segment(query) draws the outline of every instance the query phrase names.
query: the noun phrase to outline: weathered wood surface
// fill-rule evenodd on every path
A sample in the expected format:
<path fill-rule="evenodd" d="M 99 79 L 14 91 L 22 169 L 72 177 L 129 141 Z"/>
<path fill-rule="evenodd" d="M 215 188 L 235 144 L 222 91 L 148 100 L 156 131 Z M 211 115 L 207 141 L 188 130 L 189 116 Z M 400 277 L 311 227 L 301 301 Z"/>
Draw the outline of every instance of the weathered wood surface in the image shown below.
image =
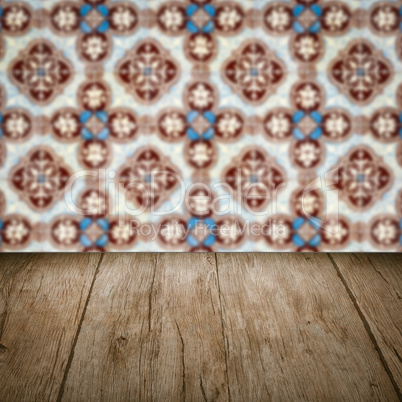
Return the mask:
<path fill-rule="evenodd" d="M 101 256 L 92 254 L 2 254 L 0 261 L 0 401 L 35 401 L 56 400 L 60 388 L 89 291 Z"/>
<path fill-rule="evenodd" d="M 96 254 L 1 254 L 0 259 L 0 401 L 62 400 L 71 401 L 110 400 L 116 401 L 251 400 L 399 400 L 401 380 L 401 284 L 402 256 L 394 254 L 359 255 L 207 254 L 107 254 L 102 257 Z"/>
<path fill-rule="evenodd" d="M 374 341 L 378 346 L 382 357 L 385 361 L 385 366 L 391 371 L 390 375 L 399 391 L 401 396 L 402 384 L 402 254 L 382 254 L 333 254 L 332 258 L 351 293 L 351 295 L 369 327 L 369 331 L 375 337 Z"/>
<path fill-rule="evenodd" d="M 326 255 L 314 255 L 242 254 L 217 254 L 225 339 L 228 361 L 228 377 L 231 400 L 261 401 L 272 400 L 296 401 L 303 400 L 397 400 L 397 395 L 357 312 L 334 268 Z"/>
<path fill-rule="evenodd" d="M 120 254 L 105 256 L 96 281 L 78 339 L 71 366 L 62 395 L 65 401 L 112 400 L 116 401 L 139 400 L 174 401 L 185 400 L 227 400 L 227 377 L 215 261 L 214 255 L 176 254 L 141 254 L 135 255 Z"/>

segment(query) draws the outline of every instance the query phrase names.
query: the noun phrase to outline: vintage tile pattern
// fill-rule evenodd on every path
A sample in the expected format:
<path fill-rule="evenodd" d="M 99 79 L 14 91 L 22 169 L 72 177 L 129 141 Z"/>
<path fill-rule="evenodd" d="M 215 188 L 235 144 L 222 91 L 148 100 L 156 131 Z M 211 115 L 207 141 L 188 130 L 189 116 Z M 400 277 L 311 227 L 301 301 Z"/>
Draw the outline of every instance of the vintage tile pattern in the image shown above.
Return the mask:
<path fill-rule="evenodd" d="M 129 0 L 1 0 L 0 13 L 0 249 L 26 251 L 227 251 L 402 251 L 402 1 L 352 0 Z"/>

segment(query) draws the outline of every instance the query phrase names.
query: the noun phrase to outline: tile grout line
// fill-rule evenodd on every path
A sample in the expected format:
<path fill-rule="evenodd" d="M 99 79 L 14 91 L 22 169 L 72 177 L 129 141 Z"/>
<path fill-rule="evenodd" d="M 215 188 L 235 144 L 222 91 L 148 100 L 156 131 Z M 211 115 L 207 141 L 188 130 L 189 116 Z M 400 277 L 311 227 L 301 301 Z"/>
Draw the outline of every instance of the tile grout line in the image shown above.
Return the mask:
<path fill-rule="evenodd" d="M 61 401 L 64 393 L 65 384 L 67 379 L 74 355 L 75 348 L 76 346 L 86 312 L 92 292 L 99 270 L 105 254 L 102 253 L 97 265 L 91 285 L 88 294 L 78 326 L 67 363 L 57 399 L 57 402 Z"/>
<path fill-rule="evenodd" d="M 335 269 L 351 300 L 358 314 L 371 341 L 379 357 L 383 367 L 385 370 L 394 388 L 396 393 L 399 400 L 402 401 L 402 394 L 400 389 L 394 378 L 392 373 L 372 331 L 370 326 L 358 304 L 357 300 L 352 291 L 349 287 L 337 264 L 330 253 L 327 253 L 327 255 Z"/>
<path fill-rule="evenodd" d="M 224 344 L 225 361 L 226 369 L 226 376 L 228 395 L 228 400 L 231 401 L 230 389 L 228 375 L 229 377 L 228 370 L 228 360 L 226 344 L 226 339 L 224 326 L 223 317 L 223 313 L 221 297 L 221 292 L 219 276 L 218 265 L 217 253 L 215 252 L 214 254 L 215 260 L 217 279 L 218 286 L 219 302 L 220 306 L 221 326 Z"/>

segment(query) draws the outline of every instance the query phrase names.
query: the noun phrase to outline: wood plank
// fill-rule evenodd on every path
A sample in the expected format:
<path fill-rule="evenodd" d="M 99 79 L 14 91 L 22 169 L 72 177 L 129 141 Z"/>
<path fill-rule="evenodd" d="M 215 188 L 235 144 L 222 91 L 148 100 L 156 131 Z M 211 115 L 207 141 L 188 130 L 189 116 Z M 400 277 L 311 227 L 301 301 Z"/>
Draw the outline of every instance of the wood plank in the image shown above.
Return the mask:
<path fill-rule="evenodd" d="M 106 256 L 96 280 L 74 353 L 63 396 L 68 401 L 113 400 L 117 401 L 136 400 L 176 401 L 183 400 L 227 400 L 226 369 L 215 260 L 213 255 L 201 254 L 141 254 L 131 255 L 123 254 Z"/>
<path fill-rule="evenodd" d="M 320 400 L 398 400 L 391 382 L 348 294 L 331 263 L 326 255 L 268 254 L 233 254 L 218 254 L 218 275 L 220 287 L 225 338 L 228 360 L 228 377 L 231 400 Z"/>
<path fill-rule="evenodd" d="M 61 254 L 1 254 L 0 260 L 0 401 L 17 401 L 28 400 L 33 401 L 56 400 L 88 295 L 101 256 L 93 254 Z"/>
<path fill-rule="evenodd" d="M 331 255 L 347 286 L 350 290 L 373 335 L 387 366 L 391 372 L 400 396 L 402 388 L 402 254 L 392 253 L 381 253 L 377 254 L 335 254 Z"/>

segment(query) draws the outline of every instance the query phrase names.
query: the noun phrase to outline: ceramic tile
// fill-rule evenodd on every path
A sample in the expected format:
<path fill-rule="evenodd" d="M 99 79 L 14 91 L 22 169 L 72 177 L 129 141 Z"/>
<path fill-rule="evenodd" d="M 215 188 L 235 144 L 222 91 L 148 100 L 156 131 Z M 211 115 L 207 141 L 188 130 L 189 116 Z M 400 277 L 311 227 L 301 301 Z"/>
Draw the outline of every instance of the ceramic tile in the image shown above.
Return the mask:
<path fill-rule="evenodd" d="M 301 0 L 282 1 L 154 0 L 117 1 L 111 0 L 14 0 L 1 3 L 0 70 L 0 248 L 5 251 L 328 251 L 401 251 L 402 185 L 402 36 L 400 26 L 400 4 L 394 1 L 358 0 L 347 1 Z"/>

